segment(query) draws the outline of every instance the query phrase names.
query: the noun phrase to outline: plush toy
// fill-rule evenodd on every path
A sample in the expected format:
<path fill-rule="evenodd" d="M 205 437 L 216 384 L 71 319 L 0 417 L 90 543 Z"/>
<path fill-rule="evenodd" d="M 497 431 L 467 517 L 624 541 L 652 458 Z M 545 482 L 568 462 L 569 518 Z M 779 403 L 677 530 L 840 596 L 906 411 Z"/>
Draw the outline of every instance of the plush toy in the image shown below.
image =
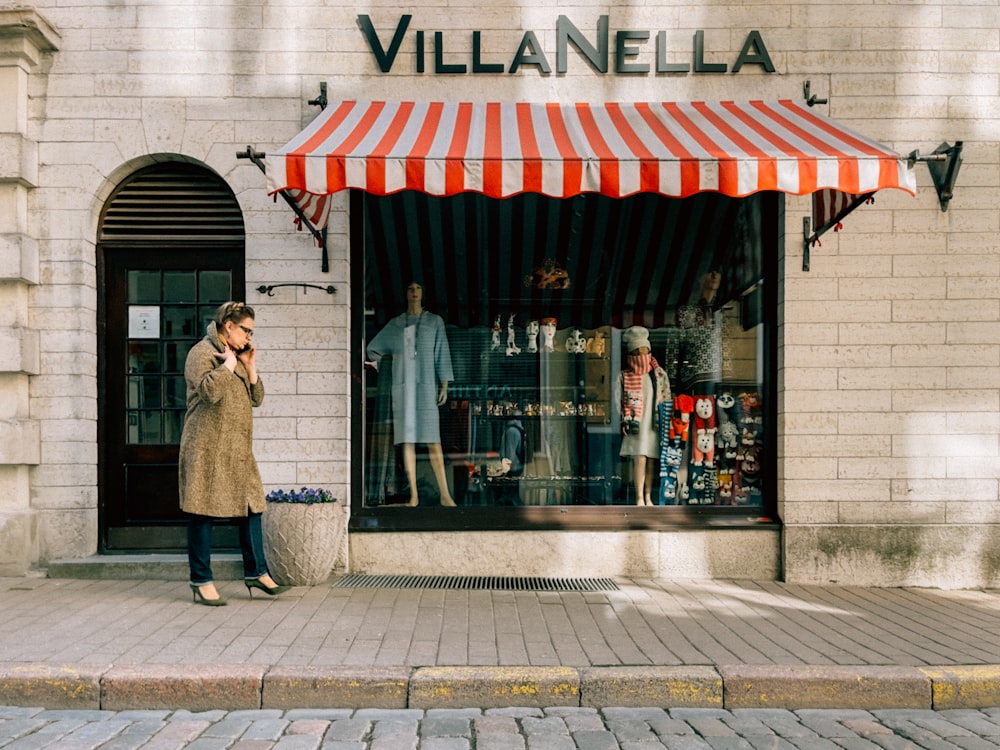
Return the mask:
<path fill-rule="evenodd" d="M 506 356 L 510 357 L 520 353 L 521 349 L 516 345 L 516 334 L 514 326 L 514 314 L 511 314 L 508 319 L 507 330 L 507 335 Z"/>
<path fill-rule="evenodd" d="M 729 460 L 737 459 L 737 450 L 740 440 L 740 435 L 738 427 L 734 422 L 728 421 L 724 421 L 719 425 L 717 435 L 717 446 L 720 450 L 725 458 Z"/>
<path fill-rule="evenodd" d="M 687 442 L 691 418 L 691 414 L 694 409 L 694 402 L 691 396 L 685 394 L 681 394 L 674 398 L 674 410 L 671 419 L 669 436 L 671 440 L 679 439 L 681 443 Z"/>
<path fill-rule="evenodd" d="M 696 435 L 692 449 L 692 463 L 697 466 L 705 465 L 710 466 L 714 466 L 715 437 L 714 430 L 699 430 Z"/>
<path fill-rule="evenodd" d="M 718 491 L 720 503 L 724 505 L 731 505 L 733 496 L 733 475 L 729 472 L 720 472 L 718 476 L 719 482 L 719 489 Z"/>
<path fill-rule="evenodd" d="M 734 396 L 731 392 L 726 391 L 718 395 L 716 399 L 716 411 L 717 421 L 720 426 L 727 422 L 738 422 L 735 406 L 736 406 L 736 400 Z"/>
<path fill-rule="evenodd" d="M 709 431 L 714 432 L 717 426 L 715 411 L 715 401 L 713 396 L 707 395 L 699 395 L 694 397 L 694 428 L 696 432 L 701 431 Z"/>
<path fill-rule="evenodd" d="M 500 316 L 498 313 L 491 330 L 492 335 L 491 342 L 491 350 L 494 351 L 499 350 L 501 346 L 500 336 L 501 332 Z"/>
<path fill-rule="evenodd" d="M 742 461 L 749 455 L 754 455 L 756 446 L 757 434 L 755 430 L 745 427 L 741 433 L 739 446 L 737 450 L 736 459 Z"/>
<path fill-rule="evenodd" d="M 584 353 L 586 346 L 586 341 L 584 338 L 580 329 L 573 329 L 565 341 L 565 347 L 568 353 Z"/>
<path fill-rule="evenodd" d="M 605 351 L 606 343 L 605 336 L 603 331 L 597 331 L 594 337 L 586 339 L 585 352 L 594 354 L 599 357 L 603 357 Z"/>

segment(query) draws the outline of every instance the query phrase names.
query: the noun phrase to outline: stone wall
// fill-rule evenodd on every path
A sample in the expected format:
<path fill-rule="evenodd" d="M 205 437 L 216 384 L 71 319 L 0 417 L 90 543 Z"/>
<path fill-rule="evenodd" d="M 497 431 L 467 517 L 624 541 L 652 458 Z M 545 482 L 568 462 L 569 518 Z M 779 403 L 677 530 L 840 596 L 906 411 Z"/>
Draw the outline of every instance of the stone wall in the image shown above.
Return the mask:
<path fill-rule="evenodd" d="M 949 211 L 941 211 L 925 165 L 917 164 L 919 196 L 885 190 L 812 249 L 811 271 L 802 271 L 802 219 L 809 212 L 809 197 L 789 197 L 780 284 L 779 377 L 779 510 L 784 522 L 784 576 L 790 580 L 964 586 L 1000 584 L 988 560 L 997 556 L 1000 407 L 1000 216 L 995 199 L 1000 182 L 1000 38 L 997 0 L 976 5 L 779 2 L 618 4 L 537 2 L 501 6 L 448 2 L 416 8 L 391 73 L 381 74 L 356 21 L 365 12 L 387 45 L 403 11 L 387 5 L 226 2 L 208 5 L 84 2 L 36 4 L 37 13 L 51 24 L 34 54 L 0 68 L 0 92 L 18 91 L 18 121 L 0 126 L 0 139 L 19 147 L 18 176 L 0 175 L 0 277 L 0 341 L 19 341 L 19 362 L 9 363 L 13 348 L 0 346 L 0 527 L 7 570 L 60 557 L 87 555 L 97 547 L 95 239 L 100 208 L 118 181 L 150 159 L 178 157 L 206 164 L 230 182 L 244 211 L 247 230 L 247 301 L 258 308 L 260 365 L 269 393 L 256 423 L 257 453 L 267 485 L 323 484 L 350 498 L 350 274 L 347 199 L 340 195 L 330 233 L 331 272 L 320 274 L 319 252 L 307 233 L 294 233 L 288 207 L 265 196 L 263 174 L 234 155 L 250 144 L 264 151 L 286 141 L 318 111 L 307 104 L 325 80 L 332 98 L 572 101 L 800 98 L 804 82 L 829 102 L 818 109 L 903 153 L 963 139 L 964 162 Z M 571 48 L 566 74 L 540 75 L 535 68 L 493 75 L 414 73 L 414 29 L 426 31 L 428 71 L 433 65 L 434 31 L 442 31 L 446 64 L 471 64 L 471 31 L 482 31 L 482 60 L 508 62 L 529 29 L 553 62 L 560 13 L 592 39 L 600 15 L 607 14 L 612 35 L 612 73 L 598 74 Z M 731 66 L 751 29 L 760 31 L 777 71 L 748 66 L 738 73 L 614 74 L 614 33 L 624 28 L 651 32 L 634 61 L 653 65 L 656 35 L 662 30 L 666 61 L 691 63 L 693 34 L 703 30 L 707 60 Z M 334 284 L 337 295 L 289 287 L 261 296 L 255 287 L 285 281 Z"/>

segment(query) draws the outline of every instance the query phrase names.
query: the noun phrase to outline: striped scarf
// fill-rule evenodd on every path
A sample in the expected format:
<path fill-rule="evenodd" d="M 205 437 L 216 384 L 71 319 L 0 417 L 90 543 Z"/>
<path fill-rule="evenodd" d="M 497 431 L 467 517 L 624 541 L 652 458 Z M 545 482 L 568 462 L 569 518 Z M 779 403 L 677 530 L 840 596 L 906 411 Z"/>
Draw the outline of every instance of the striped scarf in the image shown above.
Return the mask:
<path fill-rule="evenodd" d="M 648 373 L 659 366 L 653 354 L 640 354 L 634 355 L 627 355 L 628 369 L 622 371 L 623 383 L 623 413 L 626 417 L 639 421 L 642 416 L 644 408 L 643 389 L 643 380 Z"/>

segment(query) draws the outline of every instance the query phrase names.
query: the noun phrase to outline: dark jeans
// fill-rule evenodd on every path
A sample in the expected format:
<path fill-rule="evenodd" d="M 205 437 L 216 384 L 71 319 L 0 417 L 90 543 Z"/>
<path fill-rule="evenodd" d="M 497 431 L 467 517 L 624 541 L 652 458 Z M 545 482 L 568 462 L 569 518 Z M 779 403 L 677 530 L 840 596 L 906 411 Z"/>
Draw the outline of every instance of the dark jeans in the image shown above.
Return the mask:
<path fill-rule="evenodd" d="M 188 522 L 187 530 L 188 552 L 191 584 L 202 585 L 214 581 L 211 566 L 211 554 L 213 517 L 187 514 Z M 261 520 L 261 514 L 250 513 L 247 517 L 239 518 L 239 537 L 243 560 L 245 578 L 258 578 L 268 572 L 264 553 Z"/>

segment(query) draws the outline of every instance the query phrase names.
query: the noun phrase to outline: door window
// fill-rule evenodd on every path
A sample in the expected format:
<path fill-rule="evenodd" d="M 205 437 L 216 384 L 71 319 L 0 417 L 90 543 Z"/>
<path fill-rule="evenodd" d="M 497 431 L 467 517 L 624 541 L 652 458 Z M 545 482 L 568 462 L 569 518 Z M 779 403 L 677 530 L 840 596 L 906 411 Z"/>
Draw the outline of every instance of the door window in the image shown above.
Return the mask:
<path fill-rule="evenodd" d="M 130 319 L 141 314 L 149 316 L 158 326 L 157 337 L 131 338 L 127 342 L 127 360 L 125 364 L 127 387 L 126 434 L 129 445 L 150 445 L 179 444 L 186 406 L 186 391 L 183 369 L 187 351 L 202 337 L 218 306 L 231 298 L 231 273 L 224 271 L 195 271 L 129 270 L 127 284 Z"/>

